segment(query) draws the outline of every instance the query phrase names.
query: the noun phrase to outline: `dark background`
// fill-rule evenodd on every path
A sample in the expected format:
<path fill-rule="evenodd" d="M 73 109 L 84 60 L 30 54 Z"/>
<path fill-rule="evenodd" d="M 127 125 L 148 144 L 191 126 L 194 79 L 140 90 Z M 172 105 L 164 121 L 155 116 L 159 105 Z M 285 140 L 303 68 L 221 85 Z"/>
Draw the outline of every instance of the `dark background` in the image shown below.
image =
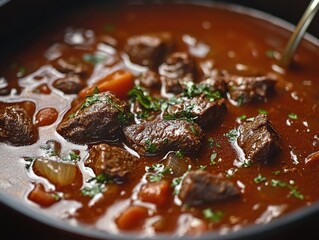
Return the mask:
<path fill-rule="evenodd" d="M 51 20 L 57 15 L 83 4 L 92 3 L 92 0 L 83 1 L 79 0 L 50 0 L 11 0 L 10 2 L 0 7 L 0 59 L 3 60 L 5 55 L 10 52 L 12 48 L 19 48 L 32 39 L 33 34 L 42 29 L 45 22 Z M 11 239 L 17 240 L 22 239 L 66 240 L 70 240 L 81 239 L 78 237 L 72 236 L 68 233 L 61 232 L 21 215 L 18 213 L 9 209 L 5 206 L 0 204 L 0 239 L 4 240 Z M 302 0 L 245 0 L 229 1 L 225 1 L 255 8 L 286 20 L 294 24 L 297 24 L 310 1 Z M 319 231 L 319 213 L 308 218 L 301 222 L 283 230 L 274 232 L 270 237 L 264 237 L 263 239 L 279 240 L 306 239 L 318 239 Z M 307 31 L 319 38 L 319 17 L 317 15 Z"/>

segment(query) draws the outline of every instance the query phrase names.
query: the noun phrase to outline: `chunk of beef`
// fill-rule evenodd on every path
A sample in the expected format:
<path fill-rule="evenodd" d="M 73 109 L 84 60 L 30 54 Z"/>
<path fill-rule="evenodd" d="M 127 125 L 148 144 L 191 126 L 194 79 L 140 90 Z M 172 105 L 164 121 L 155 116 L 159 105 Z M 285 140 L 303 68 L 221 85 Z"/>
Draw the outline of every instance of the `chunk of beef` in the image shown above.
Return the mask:
<path fill-rule="evenodd" d="M 159 121 L 146 122 L 129 126 L 123 129 L 125 136 L 128 141 L 137 152 L 143 155 L 149 155 L 163 153 L 171 150 L 175 151 L 179 150 L 185 153 L 196 152 L 200 148 L 201 142 L 203 138 L 203 134 L 201 128 L 197 124 L 193 123 L 183 120 L 157 120 Z"/>
<path fill-rule="evenodd" d="M 218 201 L 222 201 L 230 199 L 239 195 L 239 191 L 235 185 L 231 182 L 225 179 L 220 175 L 216 175 L 203 170 L 198 170 L 194 171 L 190 171 L 184 178 L 182 182 L 181 188 L 178 195 L 184 204 L 191 206 L 196 206 L 207 203 L 212 203 Z"/>
<path fill-rule="evenodd" d="M 38 132 L 36 128 L 33 123 L 32 118 L 25 108 L 19 105 L 12 105 L 8 106 L 3 107 L 5 108 L 0 107 L 0 142 L 7 142 L 13 145 L 19 146 L 24 145 L 30 145 L 36 142 L 38 137 Z"/>
<path fill-rule="evenodd" d="M 95 145 L 90 149 L 88 158 L 85 161 L 85 166 L 91 167 L 96 175 L 104 173 L 112 177 L 120 180 L 124 180 L 128 175 L 132 174 L 139 164 L 139 159 L 131 154 L 127 151 L 119 147 L 113 146 L 106 144 L 98 144 L 100 145 Z"/>
<path fill-rule="evenodd" d="M 176 52 L 170 55 L 169 55 L 165 62 L 159 66 L 159 73 L 161 76 L 161 82 L 164 87 L 166 92 L 172 93 L 176 94 L 181 92 L 183 88 L 183 84 L 189 82 L 196 82 L 197 74 L 196 66 L 194 60 L 188 53 L 184 52 Z"/>
<path fill-rule="evenodd" d="M 238 105 L 251 102 L 256 100 L 259 101 L 265 101 L 268 94 L 273 90 L 275 85 L 277 81 L 276 77 L 271 75 L 252 77 L 246 77 L 240 76 L 230 75 L 225 77 L 225 81 L 226 81 L 230 99 L 234 100 Z"/>
<path fill-rule="evenodd" d="M 153 71 L 145 71 L 147 72 L 142 73 L 138 80 L 141 86 L 148 88 L 155 88 L 160 86 L 161 84 L 160 76 L 155 72 Z"/>
<path fill-rule="evenodd" d="M 58 79 L 53 83 L 53 87 L 60 90 L 61 91 L 66 94 L 75 94 L 80 93 L 78 92 L 86 86 L 85 80 L 84 82 L 78 75 L 70 74 L 69 74 L 65 77 L 60 79 Z"/>
<path fill-rule="evenodd" d="M 89 76 L 93 69 L 92 70 L 92 66 L 90 66 L 79 59 L 72 57 L 64 59 L 65 58 L 60 58 L 54 62 L 53 61 L 53 65 L 59 72 L 67 74 L 74 74 L 78 75 L 83 79 L 87 78 Z"/>
<path fill-rule="evenodd" d="M 224 99 L 220 99 L 213 101 L 208 100 L 203 94 L 192 98 L 182 98 L 180 102 L 173 105 L 169 105 L 166 112 L 164 113 L 164 117 L 188 119 L 193 119 L 195 123 L 196 123 L 202 127 L 210 126 L 220 120 L 222 116 L 226 113 L 226 105 Z"/>
<path fill-rule="evenodd" d="M 280 137 L 278 133 L 269 121 L 267 115 L 259 115 L 251 122 L 246 122 L 238 127 L 239 135 L 237 140 L 238 144 L 243 150 L 247 159 L 263 163 L 269 163 L 274 161 L 275 157 L 279 154 L 281 149 L 279 141 Z"/>
<path fill-rule="evenodd" d="M 219 76 L 214 77 L 210 77 L 204 80 L 197 84 L 201 85 L 199 86 L 204 86 L 211 90 L 212 91 L 219 91 L 221 94 L 226 96 L 225 94 L 227 90 L 226 85 L 226 83 L 224 77 L 219 75 Z"/>
<path fill-rule="evenodd" d="M 57 129 L 58 133 L 72 142 L 82 144 L 93 143 L 103 141 L 112 141 L 117 140 L 121 129 L 121 125 L 126 115 L 126 104 L 118 99 L 112 92 L 102 92 L 104 93 L 94 94 L 90 97 L 87 97 L 86 100 L 73 109 L 71 111 L 58 126 Z"/>
<path fill-rule="evenodd" d="M 128 38 L 125 46 L 125 50 L 129 56 L 132 62 L 140 65 L 147 66 L 154 69 L 160 64 L 161 64 L 165 57 L 170 52 L 173 47 L 174 43 L 173 38 L 171 34 L 167 32 L 158 32 L 160 33 L 155 33 L 138 35 Z"/>

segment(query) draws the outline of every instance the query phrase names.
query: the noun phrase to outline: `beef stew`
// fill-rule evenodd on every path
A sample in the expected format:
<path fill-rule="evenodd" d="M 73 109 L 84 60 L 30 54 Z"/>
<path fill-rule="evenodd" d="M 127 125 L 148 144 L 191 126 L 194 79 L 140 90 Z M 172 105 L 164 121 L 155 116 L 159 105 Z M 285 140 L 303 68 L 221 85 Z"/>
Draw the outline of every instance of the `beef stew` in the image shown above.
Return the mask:
<path fill-rule="evenodd" d="M 66 219 L 94 225 L 111 233 L 131 231 L 146 234 L 150 232 L 193 235 L 214 231 L 232 231 L 250 224 L 266 224 L 269 218 L 276 218 L 317 201 L 315 182 L 317 175 L 318 114 L 316 108 L 318 101 L 315 60 L 318 56 L 313 43 L 307 42 L 303 44 L 291 69 L 283 69 L 275 64 L 290 32 L 265 21 L 224 9 L 184 4 L 164 5 L 133 6 L 109 9 L 93 7 L 85 12 L 77 13 L 59 25 L 58 29 L 37 40 L 30 49 L 40 48 L 37 52 L 25 50 L 16 59 L 18 67 L 2 64 L 3 80 L 8 83 L 2 90 L 1 104 L 3 109 L 1 131 L 16 134 L 2 136 L 1 151 L 5 153 L 7 166 L 13 161 L 27 178 L 20 192 L 31 203 L 49 212 L 63 205 L 69 206 L 61 211 Z M 155 77 L 155 84 L 139 84 L 147 72 Z M 14 115 L 30 133 L 25 134 L 18 122 L 6 122 L 8 114 Z M 153 16 L 154 23 L 144 22 L 148 16 Z M 169 15 L 163 20 L 162 11 Z M 190 15 L 192 20 L 185 30 Z M 171 21 L 176 13 L 180 17 Z M 92 14 L 97 17 L 87 21 Z M 135 47 L 140 54 L 133 54 Z M 66 28 L 74 24 L 78 28 Z"/>

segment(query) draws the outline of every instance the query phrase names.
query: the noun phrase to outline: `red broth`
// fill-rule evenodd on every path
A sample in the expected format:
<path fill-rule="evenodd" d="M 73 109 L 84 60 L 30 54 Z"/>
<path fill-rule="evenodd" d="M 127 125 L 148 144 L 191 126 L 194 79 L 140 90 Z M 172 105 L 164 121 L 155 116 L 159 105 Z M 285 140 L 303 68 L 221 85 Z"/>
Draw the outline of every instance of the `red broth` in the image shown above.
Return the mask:
<path fill-rule="evenodd" d="M 237 230 L 251 224 L 265 224 L 298 209 L 310 206 L 319 199 L 317 188 L 319 165 L 319 115 L 318 108 L 319 90 L 318 46 L 313 42 L 304 40 L 296 54 L 292 65 L 288 70 L 278 66 L 278 60 L 290 34 L 288 30 L 280 26 L 281 22 L 257 12 L 239 11 L 229 8 L 191 4 L 167 4 L 123 5 L 92 4 L 84 9 L 77 9 L 65 16 L 58 17 L 43 35 L 39 36 L 23 50 L 12 54 L 7 60 L 1 59 L 1 109 L 13 105 L 23 107 L 32 118 L 39 135 L 33 144 L 18 146 L 4 140 L 0 145 L 2 155 L 0 179 L 2 190 L 47 213 L 63 220 L 88 224 L 111 233 L 132 231 L 147 235 L 166 233 L 181 235 L 206 233 L 212 231 L 228 232 Z M 182 202 L 175 193 L 173 177 L 157 174 L 160 180 L 149 180 L 152 165 L 165 163 L 166 152 L 152 156 L 139 155 L 138 166 L 134 172 L 134 178 L 122 182 L 110 181 L 95 186 L 96 194 L 85 194 L 83 188 L 93 188 L 96 176 L 91 168 L 84 165 L 94 144 L 77 144 L 65 139 L 56 130 L 61 121 L 68 117 L 69 110 L 79 102 L 77 94 L 64 93 L 56 87 L 56 81 L 68 75 L 57 66 L 57 60 L 72 58 L 81 63 L 84 71 L 70 70 L 83 80 L 75 80 L 81 90 L 105 78 L 117 70 L 129 72 L 129 77 L 124 77 L 113 92 L 129 104 L 129 97 L 122 91 L 134 87 L 128 79 L 136 80 L 148 67 L 133 64 L 125 53 L 125 42 L 132 35 L 167 32 L 173 36 L 175 45 L 173 52 L 188 52 L 194 59 L 198 73 L 196 82 L 202 81 L 204 74 L 198 70 L 205 61 L 213 61 L 213 69 L 241 76 L 251 76 L 273 74 L 278 80 L 272 93 L 264 101 L 255 101 L 238 106 L 225 97 L 227 111 L 219 123 L 202 130 L 204 135 L 200 151 L 183 154 L 192 161 L 179 163 L 180 167 L 191 164 L 191 170 L 204 169 L 209 173 L 220 174 L 239 190 L 239 197 L 229 200 L 190 206 Z M 270 164 L 263 164 L 253 161 L 246 165 L 238 164 L 241 155 L 227 137 L 228 132 L 261 113 L 265 113 L 280 136 L 281 154 Z M 45 167 L 46 161 L 35 164 L 34 160 L 41 156 L 49 158 L 57 157 L 59 151 L 61 159 L 66 158 L 61 164 L 69 164 L 70 172 L 59 179 Z M 121 139 L 114 142 L 100 141 L 132 152 L 131 145 Z M 148 91 L 155 96 L 162 95 L 158 87 Z M 140 193 L 148 183 L 149 190 Z M 56 146 L 53 153 L 48 146 Z M 99 59 L 98 53 L 105 57 Z"/>

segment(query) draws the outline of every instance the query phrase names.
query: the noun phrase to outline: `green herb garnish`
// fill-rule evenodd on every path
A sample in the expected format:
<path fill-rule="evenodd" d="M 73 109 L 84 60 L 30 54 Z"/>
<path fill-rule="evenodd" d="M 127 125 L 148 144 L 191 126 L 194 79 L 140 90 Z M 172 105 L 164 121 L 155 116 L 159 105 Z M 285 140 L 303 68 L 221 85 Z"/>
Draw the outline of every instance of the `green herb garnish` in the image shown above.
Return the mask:
<path fill-rule="evenodd" d="M 213 153 L 212 155 L 211 153 L 210 159 L 210 163 L 211 165 L 215 165 L 217 163 L 215 161 L 217 157 L 217 153 Z"/>
<path fill-rule="evenodd" d="M 164 164 L 156 163 L 158 164 L 154 164 L 150 167 L 146 167 L 145 169 L 148 174 L 147 176 L 149 181 L 152 182 L 159 182 L 164 176 L 166 174 L 171 172 L 171 169 L 167 168 L 165 168 Z"/>
<path fill-rule="evenodd" d="M 223 212 L 219 211 L 213 211 L 209 208 L 205 209 L 204 209 L 202 213 L 203 213 L 204 218 L 212 222 L 219 222 L 223 216 L 224 215 Z"/>
<path fill-rule="evenodd" d="M 254 182 L 258 184 L 262 182 L 265 182 L 267 179 L 260 174 L 258 176 L 254 178 Z"/>
<path fill-rule="evenodd" d="M 114 182 L 112 177 L 109 175 L 103 172 L 95 177 L 90 179 L 88 182 L 92 184 L 91 186 L 88 186 L 81 189 L 82 194 L 85 196 L 93 197 L 97 194 L 104 192 L 105 188 L 105 184 Z"/>
<path fill-rule="evenodd" d="M 185 87 L 181 95 L 184 97 L 191 98 L 198 96 L 203 94 L 209 101 L 214 101 L 221 98 L 221 93 L 218 91 L 212 91 L 210 87 L 206 85 L 202 84 L 196 84 L 192 82 L 188 82 L 184 83 L 184 85 Z"/>
<path fill-rule="evenodd" d="M 267 115 L 268 113 L 265 109 L 259 108 L 258 110 L 258 114 L 262 114 Z"/>
<path fill-rule="evenodd" d="M 146 148 L 146 152 L 152 154 L 156 153 L 158 150 L 157 146 L 156 145 L 152 143 L 150 139 L 147 139 L 145 142 Z"/>
<path fill-rule="evenodd" d="M 235 142 L 237 139 L 239 135 L 238 130 L 235 128 L 232 129 L 227 133 L 224 134 L 225 137 L 227 137 L 229 142 Z"/>
<path fill-rule="evenodd" d="M 84 54 L 83 56 L 83 60 L 86 62 L 90 63 L 94 65 L 104 62 L 106 58 L 106 56 L 97 54 Z"/>
<path fill-rule="evenodd" d="M 298 115 L 294 113 L 289 113 L 288 116 L 290 119 L 294 120 L 298 119 Z"/>

